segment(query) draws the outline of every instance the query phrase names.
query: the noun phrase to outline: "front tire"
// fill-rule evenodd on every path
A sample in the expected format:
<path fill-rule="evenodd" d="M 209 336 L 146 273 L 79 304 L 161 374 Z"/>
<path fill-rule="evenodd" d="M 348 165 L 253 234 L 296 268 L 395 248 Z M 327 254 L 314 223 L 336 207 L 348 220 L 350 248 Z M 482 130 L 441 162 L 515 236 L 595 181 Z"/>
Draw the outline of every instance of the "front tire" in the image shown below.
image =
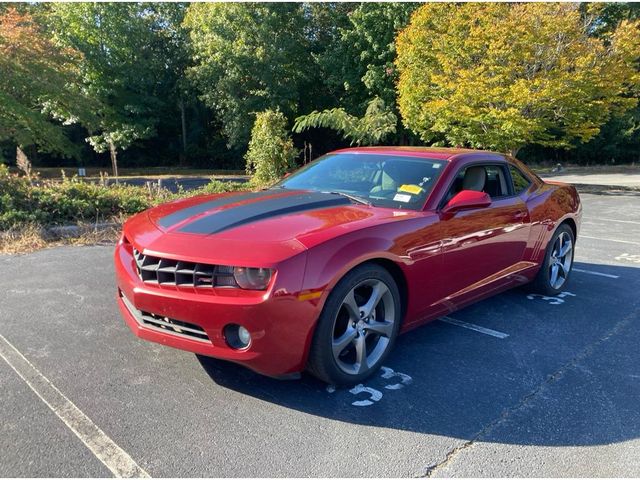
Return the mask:
<path fill-rule="evenodd" d="M 309 356 L 308 369 L 314 376 L 330 384 L 345 385 L 360 383 L 373 374 L 383 363 L 393 346 L 399 330 L 402 314 L 399 290 L 393 278 L 387 270 L 375 264 L 364 264 L 351 271 L 338 283 L 329 296 L 318 321 Z"/>
<path fill-rule="evenodd" d="M 548 244 L 543 264 L 540 269 L 532 285 L 534 291 L 541 294 L 552 296 L 561 292 L 567 285 L 573 264 L 575 239 L 572 229 L 566 224 L 562 224 L 557 229 Z"/>

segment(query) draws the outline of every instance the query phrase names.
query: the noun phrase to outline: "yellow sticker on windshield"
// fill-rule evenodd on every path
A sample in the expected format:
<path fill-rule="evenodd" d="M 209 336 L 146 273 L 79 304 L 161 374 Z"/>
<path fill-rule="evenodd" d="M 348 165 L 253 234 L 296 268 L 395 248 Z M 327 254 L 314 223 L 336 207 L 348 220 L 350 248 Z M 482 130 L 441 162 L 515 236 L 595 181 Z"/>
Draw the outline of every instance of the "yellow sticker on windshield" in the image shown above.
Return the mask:
<path fill-rule="evenodd" d="M 398 191 L 410 193 L 416 195 L 418 195 L 423 192 L 423 190 L 420 186 L 411 184 L 402 184 L 398 189 Z"/>

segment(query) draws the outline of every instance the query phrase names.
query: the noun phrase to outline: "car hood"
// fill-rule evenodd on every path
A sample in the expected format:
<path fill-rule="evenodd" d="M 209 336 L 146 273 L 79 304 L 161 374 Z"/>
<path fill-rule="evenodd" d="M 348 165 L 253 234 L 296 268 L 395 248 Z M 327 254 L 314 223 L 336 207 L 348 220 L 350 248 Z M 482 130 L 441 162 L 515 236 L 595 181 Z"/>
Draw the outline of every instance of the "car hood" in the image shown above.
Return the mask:
<path fill-rule="evenodd" d="M 131 233 L 131 240 L 135 246 L 149 254 L 155 253 L 180 258 L 186 255 L 196 261 L 214 261 L 223 263 L 231 254 L 235 262 L 242 261 L 248 266 L 265 263 L 268 259 L 274 262 L 289 257 L 314 245 L 351 231 L 412 216 L 415 212 L 373 207 L 355 203 L 342 196 L 328 193 L 296 190 L 279 190 L 275 189 L 256 192 L 237 192 L 225 194 L 200 196 L 168 203 L 151 209 L 134 217 L 128 222 L 126 231 Z"/>

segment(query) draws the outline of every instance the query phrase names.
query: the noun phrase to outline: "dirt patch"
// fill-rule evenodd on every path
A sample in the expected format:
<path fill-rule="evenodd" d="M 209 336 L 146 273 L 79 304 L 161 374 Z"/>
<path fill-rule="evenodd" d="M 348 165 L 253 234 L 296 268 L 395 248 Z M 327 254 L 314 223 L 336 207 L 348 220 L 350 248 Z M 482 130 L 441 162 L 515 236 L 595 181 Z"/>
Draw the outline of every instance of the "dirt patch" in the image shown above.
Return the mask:
<path fill-rule="evenodd" d="M 80 245 L 113 244 L 120 238 L 121 224 L 109 224 L 97 226 L 92 224 L 79 224 L 71 226 L 59 227 L 46 229 L 35 225 L 29 225 L 0 232 L 0 254 L 24 254 L 47 248 L 65 245 Z"/>

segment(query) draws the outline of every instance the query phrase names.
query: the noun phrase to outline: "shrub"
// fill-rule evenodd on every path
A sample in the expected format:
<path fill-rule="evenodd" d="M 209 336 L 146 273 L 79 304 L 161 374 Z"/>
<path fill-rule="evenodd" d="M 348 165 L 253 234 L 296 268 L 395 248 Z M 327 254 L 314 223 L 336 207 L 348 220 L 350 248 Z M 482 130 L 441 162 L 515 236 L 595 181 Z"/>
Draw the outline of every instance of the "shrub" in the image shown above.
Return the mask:
<path fill-rule="evenodd" d="M 235 191 L 246 190 L 251 189 L 251 184 L 246 183 L 232 182 L 226 182 L 212 179 L 209 183 L 195 190 L 189 192 L 189 195 L 211 194 L 215 194 Z"/>
<path fill-rule="evenodd" d="M 200 189 L 174 194 L 165 189 L 151 189 L 144 187 L 121 185 L 106 186 L 98 183 L 90 183 L 77 178 L 66 178 L 59 182 L 43 180 L 35 180 L 32 185 L 28 178 L 10 174 L 6 166 L 0 164 L 0 230 L 5 230 L 30 224 L 44 226 L 118 220 L 163 202 L 185 196 L 216 193 L 246 189 L 249 185 L 230 182 L 213 181 Z"/>
<path fill-rule="evenodd" d="M 269 185 L 277 181 L 290 169 L 295 165 L 294 161 L 298 153 L 287 133 L 285 116 L 279 111 L 267 110 L 256 115 L 256 119 L 252 130 L 249 148 L 245 156 L 247 173 L 253 175 L 252 182 L 257 186 Z"/>
<path fill-rule="evenodd" d="M 51 225 L 92 221 L 103 221 L 132 214 L 145 209 L 160 201 L 170 198 L 171 194 L 153 194 L 145 188 L 128 186 L 105 186 L 74 179 L 65 179 L 61 182 L 39 181 L 31 185 L 28 179 L 10 174 L 6 167 L 0 167 L 0 226 L 3 230 L 20 224 L 33 223 L 43 225 Z"/>

